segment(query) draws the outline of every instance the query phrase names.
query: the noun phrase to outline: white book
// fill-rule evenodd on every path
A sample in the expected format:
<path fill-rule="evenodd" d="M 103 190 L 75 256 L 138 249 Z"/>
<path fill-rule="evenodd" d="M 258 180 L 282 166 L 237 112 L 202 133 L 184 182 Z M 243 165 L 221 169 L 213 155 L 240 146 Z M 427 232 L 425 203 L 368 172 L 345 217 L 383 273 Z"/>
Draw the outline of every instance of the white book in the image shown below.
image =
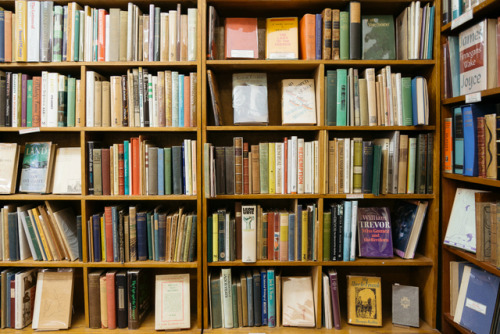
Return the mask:
<path fill-rule="evenodd" d="M 387 109 L 390 116 L 390 122 L 391 123 L 387 124 L 392 126 L 395 125 L 394 122 L 394 116 L 393 118 L 394 112 L 394 108 L 392 96 L 392 84 L 391 67 L 386 65 L 385 69 L 386 69 L 385 73 L 386 75 L 387 89 L 387 93 L 388 97 L 387 100 L 388 104 Z"/>
<path fill-rule="evenodd" d="M 155 330 L 176 329 L 189 329 L 191 324 L 190 319 L 190 279 L 189 274 L 172 274 L 168 275 L 156 275 L 155 290 Z"/>
<path fill-rule="evenodd" d="M 256 262 L 256 220 L 257 210 L 256 205 L 242 205 L 242 262 L 247 263 L 252 263 Z"/>
<path fill-rule="evenodd" d="M 312 193 L 311 175 L 312 175 L 311 165 L 312 157 L 311 153 L 312 151 L 311 142 L 305 142 L 304 167 L 304 193 L 308 194 Z"/>
<path fill-rule="evenodd" d="M 172 126 L 174 127 L 178 127 L 179 125 L 179 73 L 175 71 L 172 71 L 172 122 Z"/>
<path fill-rule="evenodd" d="M 420 1 L 415 1 L 414 16 L 415 17 L 414 22 L 414 38 L 413 43 L 414 41 L 413 52 L 413 59 L 418 59 L 419 57 L 420 35 L 420 28 L 421 14 Z"/>
<path fill-rule="evenodd" d="M 314 140 L 316 141 L 313 141 L 314 147 L 314 193 L 318 194 L 320 192 L 319 189 L 319 185 L 320 181 L 319 176 L 319 144 L 318 140 Z"/>
<path fill-rule="evenodd" d="M 175 10 L 170 10 L 168 16 L 169 14 L 169 25 L 168 29 L 169 35 L 168 58 L 169 61 L 176 61 L 177 59 L 177 11 Z"/>
<path fill-rule="evenodd" d="M 86 126 L 89 127 L 93 127 L 94 125 L 94 87 L 96 79 L 96 75 L 95 72 L 91 71 L 87 71 L 86 76 Z"/>
<path fill-rule="evenodd" d="M 149 61 L 154 61 L 154 54 L 155 30 L 154 32 L 155 26 L 155 8 L 154 4 L 150 4 L 149 9 L 149 14 L 148 31 L 149 37 L 148 35 L 149 45 L 148 43 L 149 50 L 148 55 L 148 59 L 144 59 L 144 61 L 148 60 Z"/>
<path fill-rule="evenodd" d="M 304 159 L 305 147 L 303 138 L 298 138 L 297 143 L 297 194 L 303 194 L 304 192 Z"/>
<path fill-rule="evenodd" d="M 105 16 L 105 60 L 106 62 L 110 61 L 110 28 L 111 30 L 110 23 L 110 16 L 111 15 L 107 14 Z"/>
<path fill-rule="evenodd" d="M 148 104 L 149 122 L 149 126 L 152 127 L 154 123 L 153 117 L 154 111 L 153 91 L 153 78 L 152 74 L 148 74 L 148 78 L 147 97 Z"/>
<path fill-rule="evenodd" d="M 157 88 L 158 84 L 158 77 L 156 76 L 152 76 L 152 93 L 153 113 L 152 118 L 150 121 L 151 126 L 156 127 L 158 127 L 159 123 L 158 104 Z"/>
<path fill-rule="evenodd" d="M 79 10 L 78 12 L 80 16 L 79 23 L 80 21 L 79 34 L 79 49 L 78 47 L 79 52 L 78 57 L 78 61 L 82 61 L 84 60 L 85 36 L 86 26 L 85 13 L 83 10 Z"/>
<path fill-rule="evenodd" d="M 402 127 L 403 123 L 402 100 L 402 88 L 401 77 L 402 79 L 401 73 L 396 73 L 396 100 L 396 104 L 397 108 L 395 108 L 397 117 L 396 120 L 398 121 L 394 124 Z"/>
<path fill-rule="evenodd" d="M 18 226 L 19 244 L 20 256 L 20 260 L 24 260 L 32 256 L 34 248 L 33 247 L 32 241 L 28 234 L 25 233 L 24 225 L 25 223 L 25 211 L 32 208 L 32 205 L 26 205 L 21 207 L 17 207 Z M 36 256 L 36 252 L 35 254 L 34 259 Z"/>
<path fill-rule="evenodd" d="M 332 311 L 330 283 L 328 275 L 324 273 L 322 273 L 323 283 L 322 285 L 323 289 L 323 301 L 325 317 L 325 328 L 328 329 L 332 329 L 333 327 L 333 322 Z"/>
<path fill-rule="evenodd" d="M 56 153 L 52 183 L 52 193 L 57 194 L 81 194 L 81 147 L 59 147 Z"/>
<path fill-rule="evenodd" d="M 184 143 L 184 170 L 186 190 L 186 195 L 190 195 L 192 194 L 191 189 L 191 173 L 192 175 L 191 166 L 191 140 L 185 138 Z"/>
<path fill-rule="evenodd" d="M 30 307 L 34 301 L 35 295 L 35 290 L 37 282 L 37 275 L 38 269 L 27 269 L 15 274 L 15 309 L 10 311 L 15 313 L 15 329 L 22 329 L 32 322 L 33 311 Z"/>
<path fill-rule="evenodd" d="M 197 154 L 196 146 L 197 148 L 197 141 L 192 139 L 191 143 L 192 147 L 191 148 L 191 155 L 192 165 L 191 180 L 192 195 L 197 195 L 197 176 L 196 178 L 197 170 L 197 158 L 196 152 Z"/>
<path fill-rule="evenodd" d="M 132 45 L 133 37 L 134 15 L 134 4 L 130 2 L 128 4 L 128 10 L 127 15 L 128 13 L 127 28 L 127 61 L 133 61 L 133 43 Z"/>
<path fill-rule="evenodd" d="M 11 112 L 12 118 L 12 127 L 19 127 L 22 120 L 18 119 L 17 108 L 18 103 L 20 103 L 20 98 L 17 93 L 18 91 L 19 80 L 19 76 L 17 73 L 13 73 L 12 76 L 12 109 L 11 107 L 12 113 Z"/>
<path fill-rule="evenodd" d="M 40 47 L 39 49 L 40 41 L 40 1 L 28 1 L 27 6 L 28 4 L 27 29 L 27 35 L 28 39 L 27 48 L 27 62 L 39 62 L 39 55 Z"/>
<path fill-rule="evenodd" d="M 315 101 L 316 99 L 315 84 L 313 79 L 286 79 L 281 81 L 282 87 L 282 125 L 291 124 L 316 124 L 316 106 Z"/>
<path fill-rule="evenodd" d="M 415 20 L 415 3 L 416 2 L 412 1 L 410 6 L 409 15 L 409 27 L 408 25 L 409 33 L 409 37 L 408 43 L 409 47 L 408 48 L 409 52 L 408 57 L 409 60 L 414 59 L 414 50 L 415 28 L 414 24 Z"/>
<path fill-rule="evenodd" d="M 398 192 L 398 187 L 399 167 L 400 135 L 400 131 L 395 131 L 391 137 L 390 146 L 390 152 L 392 148 L 392 163 L 390 160 L 389 164 L 392 165 L 392 182 L 390 179 L 389 181 L 392 186 L 389 190 L 390 193 L 397 194 Z M 391 158 L 391 151 L 390 156 Z"/>
<path fill-rule="evenodd" d="M 283 192 L 283 168 L 283 153 L 282 149 L 283 147 L 283 143 L 275 143 L 275 190 L 276 194 L 282 194 Z"/>
<path fill-rule="evenodd" d="M 35 248 L 35 244 L 34 246 L 33 241 L 31 238 L 29 234 L 29 230 L 28 228 L 26 218 L 27 214 L 24 209 L 20 211 L 18 207 L 18 216 L 20 217 L 20 221 L 22 225 L 23 230 L 22 234 L 23 233 L 26 237 L 31 254 L 33 258 L 33 260 L 37 261 L 43 259 L 38 257 Z"/>
<path fill-rule="evenodd" d="M 93 41 L 93 29 L 92 8 L 89 6 L 84 6 L 85 27 L 84 50 L 84 61 L 87 62 L 91 62 L 92 60 L 93 48 L 92 49 Z"/>
<path fill-rule="evenodd" d="M 350 165 L 351 156 L 350 139 L 345 137 L 344 142 L 344 193 L 351 193 L 351 185 L 350 181 L 351 177 Z"/>
<path fill-rule="evenodd" d="M 356 242 L 357 238 L 356 234 L 357 228 L 358 203 L 359 202 L 355 199 L 352 203 L 351 210 L 352 208 L 351 215 L 351 232 L 350 253 L 350 261 L 355 261 L 356 247 Z"/>
<path fill-rule="evenodd" d="M 287 159 L 286 163 L 287 173 L 287 180 L 286 178 L 287 186 L 287 193 L 290 194 L 291 192 L 291 180 L 292 160 L 292 153 L 291 155 L 292 149 L 292 142 L 291 138 L 287 140 Z"/>
<path fill-rule="evenodd" d="M 47 117 L 48 97 L 47 93 L 48 83 L 48 72 L 46 71 L 42 71 L 41 80 L 41 97 L 40 95 L 41 101 L 40 105 L 41 107 L 41 126 L 46 128 L 47 124 Z"/>
<path fill-rule="evenodd" d="M 58 94 L 59 78 L 59 74 L 51 72 L 48 75 L 48 89 L 47 94 L 48 98 L 47 117 L 47 127 L 57 127 L 58 125 L 57 121 L 58 105 Z"/>
<path fill-rule="evenodd" d="M 291 165 L 290 163 L 291 168 L 289 167 L 291 169 L 290 178 L 290 184 L 291 182 L 289 189 L 291 190 L 290 194 L 296 194 L 297 192 L 297 187 L 298 165 L 298 150 L 297 152 L 298 144 L 298 140 L 297 136 L 292 136 L 292 141 L 291 139 L 292 145 L 290 152 L 289 150 L 289 155 L 291 155 Z"/>
<path fill-rule="evenodd" d="M 313 293 L 313 286 L 311 276 L 293 276 L 291 277 L 282 277 L 282 322 L 283 326 L 308 327 L 315 327 L 315 299 Z M 297 316 L 296 310 L 301 310 L 300 316 Z"/>
<path fill-rule="evenodd" d="M 188 8 L 187 12 L 188 22 L 188 61 L 197 61 L 197 42 L 198 20 L 198 12 L 197 8 Z"/>

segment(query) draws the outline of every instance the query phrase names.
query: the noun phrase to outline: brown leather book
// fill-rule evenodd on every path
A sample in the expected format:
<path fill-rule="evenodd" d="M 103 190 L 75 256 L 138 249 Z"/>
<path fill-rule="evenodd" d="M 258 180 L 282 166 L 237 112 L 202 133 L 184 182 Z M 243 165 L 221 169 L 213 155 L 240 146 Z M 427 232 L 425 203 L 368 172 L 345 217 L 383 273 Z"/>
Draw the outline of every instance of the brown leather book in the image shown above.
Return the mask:
<path fill-rule="evenodd" d="M 234 154 L 234 161 L 235 189 L 234 194 L 243 194 L 243 139 L 244 138 L 240 137 L 233 138 Z"/>
<path fill-rule="evenodd" d="M 252 168 L 252 181 L 251 179 L 252 187 L 252 193 L 256 194 L 260 194 L 260 172 L 259 151 L 259 145 L 251 145 L 251 149 L 252 161 L 251 160 Z"/>
<path fill-rule="evenodd" d="M 332 10 L 329 8 L 325 8 L 322 13 L 322 22 L 323 26 L 322 33 L 322 56 L 323 60 L 330 60 L 332 56 Z"/>
<path fill-rule="evenodd" d="M 332 59 L 335 60 L 339 60 L 340 58 L 340 10 L 338 9 L 332 9 Z"/>
<path fill-rule="evenodd" d="M 89 287 L 88 291 L 89 305 L 93 305 L 89 309 L 89 327 L 93 329 L 101 328 L 100 300 L 100 276 L 103 274 L 104 270 L 100 269 L 102 270 L 97 270 L 92 272 L 88 274 L 88 287 Z"/>
<path fill-rule="evenodd" d="M 485 160 L 486 154 L 485 137 L 485 133 L 484 129 L 485 125 L 485 118 L 483 117 L 478 117 L 477 120 L 477 135 L 478 157 L 478 176 L 481 177 L 485 178 L 486 176 L 486 167 Z"/>
<path fill-rule="evenodd" d="M 245 194 L 249 194 L 249 164 L 250 164 L 249 160 L 248 143 L 243 143 L 243 193 Z"/>

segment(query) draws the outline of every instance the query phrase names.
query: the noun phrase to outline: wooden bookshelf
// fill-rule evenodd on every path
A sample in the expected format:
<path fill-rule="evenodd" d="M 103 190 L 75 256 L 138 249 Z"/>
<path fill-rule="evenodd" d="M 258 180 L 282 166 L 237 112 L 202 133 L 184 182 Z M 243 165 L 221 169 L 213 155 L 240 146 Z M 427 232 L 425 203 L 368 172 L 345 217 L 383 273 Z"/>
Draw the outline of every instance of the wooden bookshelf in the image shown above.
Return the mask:
<path fill-rule="evenodd" d="M 450 314 L 450 261 L 467 261 L 495 275 L 500 276 L 500 270 L 494 265 L 488 262 L 478 261 L 475 254 L 447 245 L 443 244 L 446 233 L 457 188 L 465 188 L 485 190 L 495 192 L 500 191 L 500 181 L 486 178 L 464 176 L 460 174 L 448 173 L 441 170 L 441 210 L 440 214 L 441 226 L 441 315 L 441 330 L 445 333 L 457 333 L 468 334 L 472 332 L 454 322 L 453 318 Z M 496 17 L 500 6 L 500 2 L 493 0 L 485 0 L 472 8 L 472 19 L 452 30 L 451 22 L 445 25 L 441 25 L 441 44 L 446 42 L 446 36 L 455 35 L 486 18 Z M 444 133 L 444 119 L 452 117 L 454 108 L 466 104 L 466 95 L 449 98 L 444 98 L 444 72 L 440 64 L 441 78 L 441 133 Z M 476 104 L 487 103 L 497 103 L 500 95 L 500 87 L 480 91 L 481 101 Z M 441 159 L 442 166 L 444 166 L 444 139 L 441 143 L 441 152 L 443 152 Z"/>

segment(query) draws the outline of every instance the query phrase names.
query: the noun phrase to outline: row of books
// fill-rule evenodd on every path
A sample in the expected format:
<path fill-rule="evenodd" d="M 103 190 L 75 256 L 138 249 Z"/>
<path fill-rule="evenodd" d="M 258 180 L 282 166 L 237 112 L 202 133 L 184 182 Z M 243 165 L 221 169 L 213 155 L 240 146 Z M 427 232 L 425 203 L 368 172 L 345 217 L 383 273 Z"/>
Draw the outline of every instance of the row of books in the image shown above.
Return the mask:
<path fill-rule="evenodd" d="M 112 76 L 108 79 L 94 71 L 86 71 L 86 112 L 85 123 L 78 119 L 84 115 L 77 115 L 77 125 L 91 127 L 128 127 L 171 127 L 195 127 L 197 123 L 197 73 L 181 74 L 175 71 L 158 71 L 157 75 L 153 75 L 145 68 L 140 67 L 136 69 L 128 70 L 126 75 Z"/>
<path fill-rule="evenodd" d="M 500 44 L 498 41 L 500 34 L 500 17 L 497 19 L 486 19 L 461 32 L 457 35 L 451 35 L 447 37 L 446 41 L 442 46 L 443 50 L 444 88 L 444 97 L 449 98 L 479 92 L 483 90 L 495 88 L 500 86 L 500 57 Z M 475 53 L 468 50 L 477 50 Z"/>
<path fill-rule="evenodd" d="M 45 201 L 44 205 L 27 204 L 22 206 L 6 205 L 1 209 L 0 224 L 2 229 L 0 235 L 0 258 L 4 261 L 13 261 L 24 260 L 31 257 L 33 260 L 54 261 L 66 260 L 73 261 L 77 259 L 82 259 L 81 238 L 81 216 L 76 216 L 73 209 L 61 205 L 55 202 Z"/>
<path fill-rule="evenodd" d="M 476 333 L 496 333 L 500 328 L 500 310 L 498 302 L 498 294 L 500 283 L 499 277 L 486 271 L 467 261 L 450 261 L 450 314 L 453 318 L 453 321 L 470 331 Z M 478 309 L 474 307 L 470 307 L 470 301 L 474 301 L 475 305 L 480 305 L 482 312 Z"/>
<path fill-rule="evenodd" d="M 475 6 L 485 1 L 486 0 L 442 0 L 442 24 L 445 25 L 455 19 L 467 12 L 471 10 Z"/>
<path fill-rule="evenodd" d="M 3 268 L 0 274 L 1 280 L 1 328 L 22 329 L 31 324 L 31 328 L 35 330 L 53 330 L 68 329 L 71 325 L 73 305 L 73 285 L 74 275 L 73 268 L 45 269 L 21 268 Z"/>
<path fill-rule="evenodd" d="M 224 209 L 219 209 L 207 218 L 207 258 L 208 262 L 241 260 L 246 263 L 253 263 L 260 260 L 295 261 L 313 261 L 318 259 L 317 246 L 319 227 L 319 221 L 317 207 L 314 203 L 306 206 L 297 205 L 294 212 L 283 210 L 265 210 L 259 205 L 244 205 L 240 202 L 235 202 L 234 217 L 231 217 L 231 211 Z"/>
<path fill-rule="evenodd" d="M 80 97 L 79 93 L 80 85 L 80 81 L 73 77 L 60 74 L 53 72 L 42 71 L 41 76 L 33 76 L 26 74 L 0 71 L 0 127 L 58 127 L 75 126 L 75 116 L 79 108 L 78 104 Z"/>
<path fill-rule="evenodd" d="M 433 158 L 433 133 L 427 133 L 420 134 L 416 137 L 410 137 L 395 130 L 389 138 L 379 138 L 372 140 L 363 140 L 363 138 L 334 138 L 328 142 L 328 194 L 358 194 L 371 193 L 377 196 L 381 194 L 433 194 L 433 178 L 432 174 Z"/>
<path fill-rule="evenodd" d="M 118 144 L 114 144 L 108 147 L 99 148 L 100 143 L 93 141 L 87 142 L 89 158 L 88 162 L 89 168 L 89 183 L 88 194 L 93 195 L 167 195 L 176 194 L 197 195 L 196 168 L 196 140 L 186 139 L 182 141 L 182 145 L 162 148 L 156 146 L 141 136 L 138 136 Z"/>
<path fill-rule="evenodd" d="M 267 142 L 249 146 L 252 150 L 248 150 L 248 143 L 244 143 L 242 137 L 233 137 L 233 146 L 216 147 L 209 143 L 204 143 L 205 196 L 210 197 L 227 194 L 292 194 L 319 193 L 319 153 L 318 140 L 305 142 L 303 138 L 294 137 L 284 138 L 284 142 Z"/>
<path fill-rule="evenodd" d="M 327 70 L 325 81 L 325 116 L 326 124 L 330 126 L 398 126 L 429 125 L 429 99 L 426 79 L 420 76 L 414 77 L 402 77 L 401 73 L 391 73 L 391 66 L 385 66 L 375 76 L 375 68 L 364 69 L 363 79 L 359 76 L 358 69 L 351 68 L 347 69 Z"/>
<path fill-rule="evenodd" d="M 24 154 L 22 159 L 21 174 L 19 179 L 18 175 L 19 163 L 21 152 L 21 145 L 14 143 L 0 143 L 0 150 L 2 157 L 0 164 L 2 175 L 0 179 L 0 194 L 11 194 L 16 192 L 18 179 L 20 180 L 19 192 L 38 193 L 71 194 L 81 194 L 81 152 L 79 147 L 59 147 L 51 142 L 28 142 L 24 144 Z"/>
<path fill-rule="evenodd" d="M 176 10 L 161 12 L 160 8 L 150 4 L 148 14 L 143 14 L 140 8 L 132 3 L 128 3 L 128 10 L 122 10 L 118 8 L 102 9 L 93 8 L 87 5 L 83 7 L 75 2 L 71 2 L 64 6 L 58 5 L 51 1 L 37 1 L 15 0 L 15 13 L 1 9 L 0 14 L 0 62 L 14 62 L 109 61 L 195 61 L 197 57 L 197 34 L 198 14 L 196 8 L 187 8 L 187 14 L 182 14 L 181 4 L 177 4 Z"/>
<path fill-rule="evenodd" d="M 103 213 L 92 214 L 87 225 L 89 259 L 93 262 L 130 262 L 151 260 L 152 261 L 175 262 L 193 262 L 196 258 L 197 232 L 197 217 L 195 213 L 185 213 L 183 208 L 170 213 L 161 205 L 156 207 L 152 210 L 144 209 L 139 206 L 132 205 L 128 207 L 122 206 L 106 206 Z"/>
<path fill-rule="evenodd" d="M 215 7 L 209 5 L 208 16 L 208 42 L 207 59 L 301 59 L 308 60 L 321 59 L 325 60 L 370 59 L 432 59 L 434 27 L 434 6 L 427 4 L 421 8 L 420 1 L 415 1 L 399 15 L 395 21 L 393 15 L 361 15 L 361 4 L 357 1 L 350 1 L 345 10 L 325 8 L 320 14 L 305 14 L 302 18 L 294 17 L 250 18 L 219 18 Z"/>
<path fill-rule="evenodd" d="M 446 118 L 444 124 L 445 131 L 444 136 L 444 172 L 449 173 L 462 174 L 466 176 L 470 176 L 494 179 L 499 179 L 498 166 L 498 157 L 497 126 L 500 104 L 493 105 L 480 103 L 460 106 L 453 108 L 453 117 Z"/>
<path fill-rule="evenodd" d="M 323 261 L 354 261 L 356 257 L 356 250 L 359 257 L 372 258 L 393 258 L 393 252 L 403 258 L 410 259 L 414 258 L 416 248 L 427 210 L 428 203 L 424 201 L 406 201 L 398 204 L 392 214 L 388 207 L 359 207 L 358 201 L 344 201 L 337 203 L 333 203 L 323 212 Z"/>

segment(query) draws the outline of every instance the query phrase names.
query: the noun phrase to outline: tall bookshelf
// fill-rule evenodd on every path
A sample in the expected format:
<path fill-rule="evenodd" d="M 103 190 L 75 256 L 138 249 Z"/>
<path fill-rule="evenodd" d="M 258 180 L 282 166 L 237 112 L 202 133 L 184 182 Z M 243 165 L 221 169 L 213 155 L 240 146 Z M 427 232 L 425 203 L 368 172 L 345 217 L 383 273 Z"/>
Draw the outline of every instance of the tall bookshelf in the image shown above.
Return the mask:
<path fill-rule="evenodd" d="M 467 329 L 454 322 L 453 318 L 450 314 L 450 261 L 467 261 L 495 275 L 500 277 L 500 270 L 494 265 L 488 262 L 478 261 L 475 254 L 456 248 L 442 244 L 441 249 L 442 277 L 441 302 L 442 332 L 447 333 L 471 333 Z M 468 188 L 496 192 L 500 191 L 500 181 L 484 178 L 467 176 L 441 171 L 441 188 L 442 192 L 441 199 L 441 227 L 442 243 L 446 233 L 457 188 Z M 441 26 L 441 44 L 446 42 L 446 36 L 455 35 L 486 18 L 496 18 L 500 8 L 498 1 L 486 0 L 472 7 L 472 18 L 452 30 L 452 22 Z M 445 118 L 453 117 L 453 108 L 466 104 L 467 99 L 465 95 L 449 98 L 444 98 L 444 88 L 442 88 L 441 103 L 441 131 L 444 135 L 444 122 Z M 500 96 L 500 87 L 480 91 L 481 103 L 497 103 Z M 444 140 L 440 146 L 444 153 Z M 441 87 L 444 87 L 444 77 L 441 82 Z M 444 154 L 441 160 L 444 167 Z"/>
<path fill-rule="evenodd" d="M 343 9 L 349 4 L 343 1 L 289 1 L 253 0 L 249 1 L 207 0 L 202 7 L 202 27 L 203 73 L 212 69 L 217 79 L 221 98 L 222 116 L 225 126 L 216 126 L 210 105 L 210 94 L 206 75 L 203 76 L 202 99 L 203 108 L 202 131 L 203 143 L 211 143 L 217 146 L 232 145 L 232 137 L 242 137 L 249 145 L 261 142 L 281 141 L 283 137 L 294 135 L 310 140 L 319 140 L 319 160 L 320 190 L 319 194 L 275 194 L 221 195 L 208 199 L 203 192 L 203 328 L 206 333 L 281 332 L 290 331 L 305 332 L 311 329 L 283 327 L 280 323 L 276 328 L 260 327 L 244 327 L 237 329 L 212 329 L 210 321 L 209 274 L 222 268 L 247 269 L 274 267 L 285 275 L 309 274 L 313 280 L 316 323 L 316 331 L 327 332 L 322 326 L 322 313 L 321 272 L 334 267 L 339 275 L 339 284 L 342 325 L 340 332 L 435 332 L 437 317 L 439 210 L 440 116 L 439 43 L 440 29 L 435 30 L 433 60 L 233 60 L 207 60 L 207 18 L 209 6 L 214 6 L 220 18 L 229 17 L 282 17 L 293 16 L 301 18 L 305 13 L 320 13 L 325 7 Z M 382 137 L 395 130 L 411 135 L 433 132 L 434 136 L 433 164 L 432 169 L 434 193 L 423 195 L 413 194 L 376 196 L 369 194 L 359 197 L 329 194 L 325 181 L 328 175 L 327 160 L 328 140 L 334 137 Z M 251 265 L 240 260 L 228 262 L 207 262 L 207 217 L 217 209 L 225 208 L 233 212 L 236 200 L 246 204 L 259 204 L 266 208 L 293 208 L 297 203 L 306 204 L 313 203 L 317 205 L 319 218 L 318 261 L 302 261 L 286 262 L 270 260 L 259 260 Z M 327 126 L 324 118 L 325 78 L 326 70 L 351 67 L 363 69 L 371 66 L 377 70 L 389 64 L 392 69 L 407 75 L 423 75 L 428 79 L 430 110 L 429 126 Z M 351 198 L 358 198 L 360 206 L 392 206 L 399 201 L 407 199 L 425 200 L 429 202 L 427 216 L 417 250 L 417 254 L 413 260 L 406 260 L 396 257 L 392 259 L 357 259 L 351 262 L 322 261 L 323 209 L 332 202 Z M 268 82 L 269 126 L 232 126 L 231 74 L 244 72 L 266 72 Z M 347 325 L 346 278 L 348 274 L 375 274 L 382 277 L 383 313 L 383 328 L 375 328 Z M 314 78 L 319 121 L 313 126 L 281 126 L 281 99 L 279 81 L 286 78 Z M 402 328 L 391 324 L 391 283 L 398 283 L 419 286 L 421 328 Z M 411 1 L 361 1 L 361 13 L 398 15 Z M 436 22 L 440 22 L 440 1 L 436 1 Z"/>

